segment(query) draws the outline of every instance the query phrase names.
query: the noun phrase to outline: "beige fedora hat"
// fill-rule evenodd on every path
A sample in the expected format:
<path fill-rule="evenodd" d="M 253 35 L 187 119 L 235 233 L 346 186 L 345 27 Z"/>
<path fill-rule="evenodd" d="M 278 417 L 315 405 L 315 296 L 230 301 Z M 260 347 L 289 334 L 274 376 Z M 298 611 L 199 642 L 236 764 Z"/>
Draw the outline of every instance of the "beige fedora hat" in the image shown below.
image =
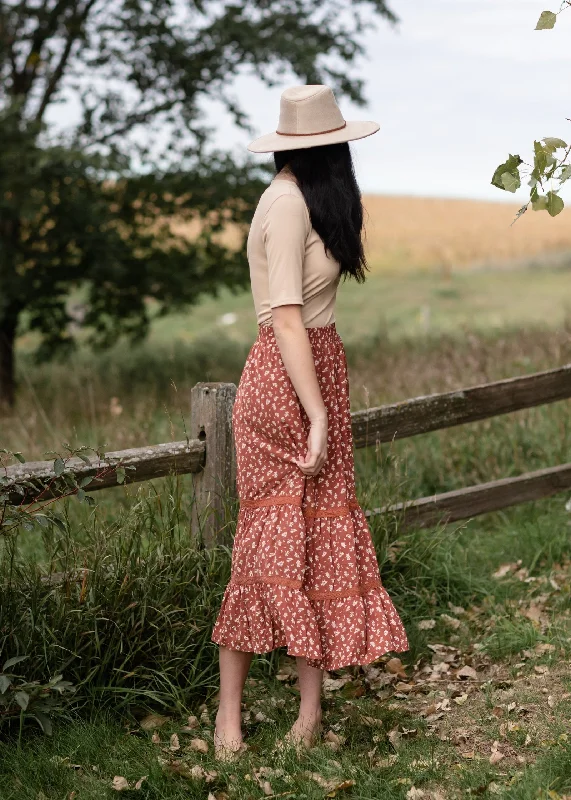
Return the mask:
<path fill-rule="evenodd" d="M 328 85 L 298 85 L 288 88 L 282 93 L 280 101 L 280 114 L 277 130 L 256 139 L 248 145 L 248 150 L 257 153 L 273 152 L 283 150 L 307 148 L 317 146 L 345 142 L 366 137 L 378 131 L 380 127 L 378 123 L 370 121 L 345 121 L 338 106 L 333 92 Z"/>

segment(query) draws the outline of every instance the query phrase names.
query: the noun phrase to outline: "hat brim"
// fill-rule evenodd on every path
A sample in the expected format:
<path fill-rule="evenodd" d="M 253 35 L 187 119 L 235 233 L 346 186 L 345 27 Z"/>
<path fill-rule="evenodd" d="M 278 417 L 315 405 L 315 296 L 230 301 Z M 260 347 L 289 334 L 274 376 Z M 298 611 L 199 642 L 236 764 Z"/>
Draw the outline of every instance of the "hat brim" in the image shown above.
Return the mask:
<path fill-rule="evenodd" d="M 248 150 L 255 153 L 262 153 L 307 148 L 351 141 L 367 137 L 377 132 L 381 126 L 377 123 L 372 121 L 348 121 L 344 127 L 338 130 L 326 133 L 306 135 L 289 135 L 272 132 L 256 139 L 247 146 Z"/>

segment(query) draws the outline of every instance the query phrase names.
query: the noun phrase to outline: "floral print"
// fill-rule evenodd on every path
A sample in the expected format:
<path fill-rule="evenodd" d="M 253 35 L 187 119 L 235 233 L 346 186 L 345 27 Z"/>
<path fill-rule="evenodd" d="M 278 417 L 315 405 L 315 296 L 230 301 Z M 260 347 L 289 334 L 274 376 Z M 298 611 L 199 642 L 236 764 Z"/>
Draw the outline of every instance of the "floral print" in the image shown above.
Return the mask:
<path fill-rule="evenodd" d="M 322 396 L 328 412 L 328 457 L 318 476 L 305 476 L 293 459 L 304 455 L 310 424 L 282 361 L 272 325 L 258 325 L 258 336 L 250 351 L 240 381 L 233 410 L 233 424 L 237 461 L 237 484 L 240 508 L 232 555 L 232 572 L 211 637 L 215 642 L 234 650 L 263 653 L 285 646 L 290 656 L 305 656 L 311 666 L 332 670 L 353 664 L 367 664 L 389 651 L 401 652 L 408 649 L 407 635 L 399 616 L 380 579 L 377 560 L 366 518 L 356 498 L 347 366 L 344 346 L 334 324 L 307 328 Z"/>

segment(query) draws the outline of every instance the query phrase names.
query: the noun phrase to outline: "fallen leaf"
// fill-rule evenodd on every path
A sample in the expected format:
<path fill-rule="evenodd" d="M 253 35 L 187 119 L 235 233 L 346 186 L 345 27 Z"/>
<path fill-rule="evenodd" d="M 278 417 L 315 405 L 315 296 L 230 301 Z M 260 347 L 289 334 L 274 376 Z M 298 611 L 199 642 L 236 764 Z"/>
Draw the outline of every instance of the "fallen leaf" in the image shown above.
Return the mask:
<path fill-rule="evenodd" d="M 352 679 L 350 675 L 345 675 L 341 677 L 336 679 L 324 677 L 323 682 L 323 687 L 324 691 L 336 691 L 340 689 L 347 683 L 351 681 Z"/>
<path fill-rule="evenodd" d="M 112 783 L 112 788 L 116 791 L 122 791 L 129 790 L 129 783 L 124 777 L 120 776 L 114 776 Z"/>
<path fill-rule="evenodd" d="M 454 702 L 458 705 L 463 705 L 468 699 L 468 695 L 465 693 L 458 697 L 454 698 Z"/>
<path fill-rule="evenodd" d="M 504 577 L 511 572 L 513 572 L 518 569 L 521 565 L 522 562 L 521 559 L 516 562 L 506 563 L 500 566 L 491 576 L 495 578 L 500 578 Z"/>
<path fill-rule="evenodd" d="M 178 736 L 175 732 L 174 734 L 171 735 L 170 739 L 169 750 L 173 752 L 180 750 L 180 744 Z"/>
<path fill-rule="evenodd" d="M 381 719 L 377 718 L 371 716 L 361 715 L 361 720 L 369 727 L 383 727 L 383 722 Z"/>
<path fill-rule="evenodd" d="M 159 759 L 161 764 L 167 771 L 172 772 L 188 779 L 203 780 L 208 783 L 216 779 L 218 772 L 205 770 L 201 765 L 195 765 L 191 767 L 188 763 L 178 760 L 165 762 L 165 761 Z"/>
<path fill-rule="evenodd" d="M 478 675 L 475 669 L 467 665 L 465 665 L 456 673 L 456 677 L 462 679 L 466 678 L 467 679 L 478 679 Z"/>
<path fill-rule="evenodd" d="M 420 800 L 426 796 L 424 791 L 413 786 L 412 786 L 406 794 L 407 800 Z"/>
<path fill-rule="evenodd" d="M 204 754 L 208 754 L 208 744 L 204 739 L 195 738 L 190 741 L 189 745 L 190 749 Z"/>
<path fill-rule="evenodd" d="M 170 720 L 170 718 L 159 714 L 152 714 L 154 713 L 148 715 L 140 721 L 140 725 L 142 729 L 148 731 L 157 728 L 161 727 Z"/>
<path fill-rule="evenodd" d="M 423 630 L 433 629 L 436 625 L 436 619 L 427 619 L 425 620 L 420 620 L 417 624 L 418 629 Z"/>
<path fill-rule="evenodd" d="M 324 736 L 324 742 L 326 746 L 335 751 L 339 750 L 344 741 L 344 738 L 340 736 L 330 729 Z"/>
<path fill-rule="evenodd" d="M 499 743 L 497 740 L 493 742 L 491 749 L 491 754 L 489 758 L 489 762 L 493 765 L 497 763 L 502 760 L 506 755 L 499 750 Z"/>
<path fill-rule="evenodd" d="M 447 614 L 444 613 L 439 616 L 445 623 L 449 627 L 453 629 L 457 629 L 462 625 L 461 621 Z"/>
<path fill-rule="evenodd" d="M 388 756 L 377 759 L 374 763 L 374 766 L 378 768 L 388 768 L 392 766 L 396 762 L 398 758 L 398 754 L 389 754 Z"/>
<path fill-rule="evenodd" d="M 143 782 L 147 780 L 148 776 L 142 776 L 135 784 L 134 789 L 139 790 L 141 789 Z"/>
<path fill-rule="evenodd" d="M 389 740 L 393 747 L 397 750 L 400 746 L 402 735 L 397 726 L 388 732 L 387 736 Z"/>
<path fill-rule="evenodd" d="M 407 678 L 406 673 L 403 664 L 399 658 L 394 657 L 388 660 L 385 666 L 386 671 L 392 674 L 396 674 L 400 677 Z"/>

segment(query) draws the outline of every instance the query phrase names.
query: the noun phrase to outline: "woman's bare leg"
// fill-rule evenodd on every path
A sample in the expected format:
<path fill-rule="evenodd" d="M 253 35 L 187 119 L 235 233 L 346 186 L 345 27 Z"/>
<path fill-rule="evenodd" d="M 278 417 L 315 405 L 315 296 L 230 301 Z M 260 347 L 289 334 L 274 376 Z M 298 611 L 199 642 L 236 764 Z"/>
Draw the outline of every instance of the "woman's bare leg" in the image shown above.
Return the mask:
<path fill-rule="evenodd" d="M 253 654 L 234 650 L 221 646 L 219 648 L 220 678 L 219 709 L 216 716 L 215 735 L 215 745 L 231 749 L 237 749 L 242 742 L 241 717 L 241 704 L 243 691 Z"/>
<path fill-rule="evenodd" d="M 292 727 L 287 737 L 289 741 L 311 747 L 319 730 L 322 715 L 321 702 L 321 696 L 323 676 L 323 670 L 308 666 L 307 662 L 305 657 L 297 657 L 297 662 L 301 699 L 298 718 Z"/>

